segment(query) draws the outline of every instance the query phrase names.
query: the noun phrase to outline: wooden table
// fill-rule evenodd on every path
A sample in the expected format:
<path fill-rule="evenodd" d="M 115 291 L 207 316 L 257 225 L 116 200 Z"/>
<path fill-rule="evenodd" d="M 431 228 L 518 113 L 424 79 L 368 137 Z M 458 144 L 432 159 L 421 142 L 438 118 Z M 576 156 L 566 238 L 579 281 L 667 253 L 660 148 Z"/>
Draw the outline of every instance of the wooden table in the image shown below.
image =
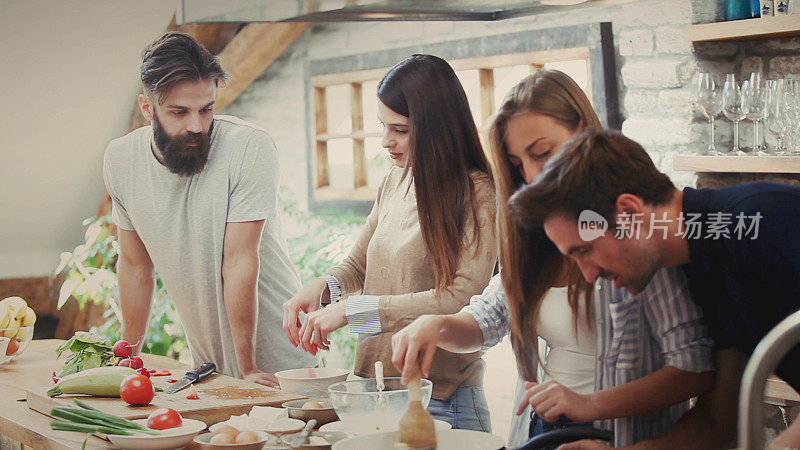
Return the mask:
<path fill-rule="evenodd" d="M 52 373 L 59 370 L 63 365 L 63 360 L 56 359 L 55 349 L 65 341 L 59 340 L 33 340 L 23 354 L 11 362 L 0 365 L 0 435 L 22 444 L 24 448 L 31 447 L 37 449 L 80 449 L 86 436 L 82 433 L 59 431 L 54 431 L 49 427 L 50 417 L 36 411 L 29 409 L 25 401 L 27 389 L 33 389 L 38 387 L 52 385 Z M 173 359 L 161 356 L 142 354 L 145 366 L 160 369 L 188 369 L 185 365 Z M 114 448 L 108 441 L 92 436 L 87 443 L 87 448 L 98 449 Z M 200 448 L 192 444 L 187 449 Z"/>

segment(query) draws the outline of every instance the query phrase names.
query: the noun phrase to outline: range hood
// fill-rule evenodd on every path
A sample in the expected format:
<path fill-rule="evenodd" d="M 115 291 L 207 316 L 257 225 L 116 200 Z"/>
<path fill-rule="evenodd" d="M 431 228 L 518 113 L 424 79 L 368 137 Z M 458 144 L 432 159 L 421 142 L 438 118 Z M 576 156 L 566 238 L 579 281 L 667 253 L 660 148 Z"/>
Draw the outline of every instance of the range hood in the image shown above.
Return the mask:
<path fill-rule="evenodd" d="M 481 0 L 223 0 L 179 0 L 176 15 L 176 24 L 201 23 L 247 22 L 330 22 L 353 21 L 399 21 L 422 20 L 455 21 L 493 21 L 528 15 L 592 6 L 628 3 L 637 0 L 533 0 L 525 1 Z"/>

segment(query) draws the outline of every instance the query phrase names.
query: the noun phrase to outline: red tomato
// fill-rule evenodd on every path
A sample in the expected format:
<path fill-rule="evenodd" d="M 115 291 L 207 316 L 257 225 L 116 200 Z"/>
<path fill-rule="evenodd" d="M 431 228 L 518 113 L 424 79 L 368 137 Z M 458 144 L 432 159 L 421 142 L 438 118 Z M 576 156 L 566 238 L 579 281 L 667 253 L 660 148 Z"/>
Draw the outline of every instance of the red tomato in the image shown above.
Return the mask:
<path fill-rule="evenodd" d="M 160 430 L 178 427 L 182 425 L 182 418 L 178 412 L 170 408 L 159 408 L 149 414 L 148 419 L 147 426 L 152 429 Z"/>
<path fill-rule="evenodd" d="M 155 396 L 155 391 L 151 381 L 149 378 L 142 375 L 132 375 L 125 378 L 120 385 L 120 395 L 124 401 L 131 405 L 137 406 L 141 406 L 149 404 Z"/>

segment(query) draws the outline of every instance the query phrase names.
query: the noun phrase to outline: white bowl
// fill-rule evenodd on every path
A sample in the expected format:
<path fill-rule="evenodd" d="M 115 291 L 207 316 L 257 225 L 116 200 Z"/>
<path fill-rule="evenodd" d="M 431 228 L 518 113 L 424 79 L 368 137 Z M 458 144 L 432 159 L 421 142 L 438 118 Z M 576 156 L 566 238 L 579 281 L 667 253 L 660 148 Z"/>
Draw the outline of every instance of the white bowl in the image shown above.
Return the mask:
<path fill-rule="evenodd" d="M 367 423 L 351 422 L 336 421 L 324 425 L 319 428 L 320 431 L 327 432 L 339 432 L 347 434 L 351 437 L 365 434 L 376 433 L 375 427 Z M 435 429 L 451 429 L 452 427 L 449 423 L 438 419 L 434 419 L 434 423 Z M 382 429 L 379 431 L 397 431 L 399 423 L 398 423 L 388 427 L 388 429 Z"/>
<path fill-rule="evenodd" d="M 189 444 L 197 434 L 204 430 L 207 426 L 204 422 L 197 420 L 184 418 L 181 426 L 174 428 L 163 430 L 161 434 L 156 436 L 144 435 L 107 435 L 107 437 L 112 444 L 121 448 L 135 450 L 143 450 L 172 449 L 181 448 Z M 147 426 L 147 419 L 136 419 L 134 422 Z"/>
<path fill-rule="evenodd" d="M 436 429 L 437 441 L 437 450 L 496 450 L 505 448 L 505 441 L 500 437 L 487 433 L 470 430 L 440 430 Z M 399 442 L 399 431 L 363 435 L 339 441 L 333 444 L 332 450 L 396 450 Z"/>
<path fill-rule="evenodd" d="M 349 369 L 331 368 L 300 368 L 280 371 L 274 374 L 278 380 L 282 390 L 312 398 L 328 398 L 328 386 L 337 382 L 344 381 L 347 377 L 349 373 Z"/>

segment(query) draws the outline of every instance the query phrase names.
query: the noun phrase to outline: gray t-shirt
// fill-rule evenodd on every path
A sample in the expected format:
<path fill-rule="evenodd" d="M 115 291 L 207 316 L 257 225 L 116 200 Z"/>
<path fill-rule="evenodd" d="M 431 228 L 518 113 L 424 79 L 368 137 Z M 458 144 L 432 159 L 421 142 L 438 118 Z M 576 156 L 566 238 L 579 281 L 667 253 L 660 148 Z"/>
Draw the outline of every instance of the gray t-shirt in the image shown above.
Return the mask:
<path fill-rule="evenodd" d="M 282 328 L 282 304 L 301 288 L 298 274 L 289 257 L 285 239 L 282 233 L 278 198 L 279 164 L 276 147 L 266 130 L 232 116 L 214 116 L 209 162 L 200 173 L 189 177 L 175 175 L 157 161 L 151 150 L 152 128 L 147 125 L 109 143 L 104 159 L 104 180 L 113 203 L 112 218 L 118 227 L 136 231 L 143 242 L 176 307 L 185 331 L 194 362 L 214 362 L 222 373 L 239 377 L 234 344 L 224 304 L 222 274 L 223 241 L 227 223 L 266 220 L 260 243 L 260 267 L 258 283 L 258 315 L 255 350 L 258 369 L 270 372 L 291 368 L 316 366 L 316 358 L 291 345 Z"/>

